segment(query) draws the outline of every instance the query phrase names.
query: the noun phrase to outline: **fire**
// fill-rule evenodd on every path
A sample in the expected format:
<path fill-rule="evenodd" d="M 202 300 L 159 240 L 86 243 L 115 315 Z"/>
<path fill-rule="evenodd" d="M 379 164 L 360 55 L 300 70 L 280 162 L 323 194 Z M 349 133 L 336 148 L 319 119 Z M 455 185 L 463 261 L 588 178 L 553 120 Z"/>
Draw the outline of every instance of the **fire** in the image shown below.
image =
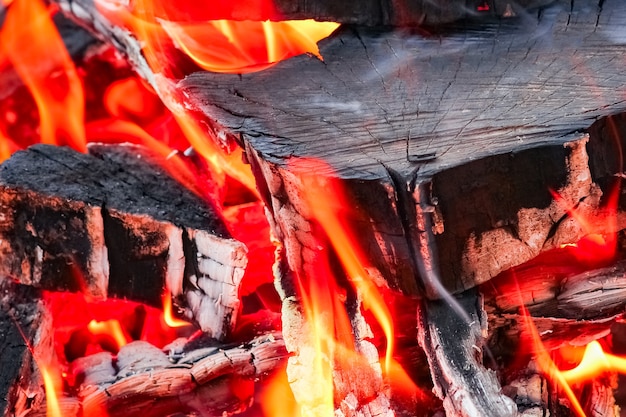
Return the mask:
<path fill-rule="evenodd" d="M 303 183 L 306 193 L 305 197 L 313 216 L 320 224 L 329 239 L 349 277 L 351 283 L 357 292 L 362 295 L 364 307 L 371 311 L 386 336 L 387 345 L 385 359 L 385 369 L 389 369 L 393 355 L 394 341 L 393 321 L 389 310 L 382 296 L 372 281 L 366 269 L 368 262 L 366 258 L 360 251 L 360 246 L 349 233 L 347 227 L 339 220 L 344 218 L 346 209 L 352 205 L 344 198 L 346 194 L 338 180 L 304 177 Z M 312 172 L 328 172 L 329 167 L 320 161 L 299 161 L 303 166 L 307 165 Z M 328 196 L 333 196 L 329 200 Z"/>
<path fill-rule="evenodd" d="M 616 372 L 626 374 L 626 358 L 621 357 L 605 352 L 598 341 L 593 341 L 587 345 L 581 361 L 575 368 L 561 372 L 564 378 L 569 384 L 580 384 L 598 377 L 607 372 Z"/>
<path fill-rule="evenodd" d="M 309 345 L 298 354 L 310 367 L 308 374 L 296 383 L 303 389 L 293 389 L 302 415 L 333 416 L 335 412 L 335 399 L 344 395 L 346 387 L 358 398 L 375 398 L 384 388 L 379 366 L 372 363 L 371 353 L 367 355 L 365 341 L 357 343 L 351 321 L 346 310 L 346 304 L 355 293 L 362 302 L 364 309 L 369 311 L 385 335 L 386 347 L 383 373 L 388 377 L 396 377 L 407 383 L 410 379 L 393 360 L 394 337 L 393 320 L 382 296 L 367 271 L 369 264 L 348 225 L 341 222 L 342 218 L 354 218 L 355 214 L 345 192 L 338 181 L 323 177 L 304 176 L 302 180 L 302 191 L 311 217 L 321 228 L 330 243 L 330 247 L 320 248 L 315 260 L 313 276 L 301 276 L 297 274 L 296 279 L 310 338 Z M 299 160 L 294 163 L 297 172 L 329 172 L 329 167 L 321 162 L 309 160 Z M 348 278 L 350 288 L 345 288 L 338 284 L 331 265 L 333 255 L 337 256 Z M 337 372 L 341 373 L 342 385 L 335 387 L 333 376 Z M 409 384 L 407 388 L 415 396 L 414 384 Z M 274 410 L 272 415 L 279 412 Z"/>
<path fill-rule="evenodd" d="M 79 150 L 85 150 L 86 142 L 83 122 L 84 118 L 84 101 L 82 85 L 73 63 L 50 17 L 49 12 L 41 1 L 15 0 L 8 9 L 5 21 L 0 34 L 1 51 L 11 63 L 18 74 L 30 90 L 39 110 L 41 142 L 50 144 L 69 145 Z"/>
<path fill-rule="evenodd" d="M 327 37 L 339 27 L 339 23 L 329 22 L 319 22 L 311 19 L 303 20 L 272 21 L 228 20 L 223 19 L 191 20 L 190 15 L 182 16 L 179 12 L 171 19 L 161 9 L 162 3 L 137 0 L 127 8 L 113 0 L 99 0 L 97 3 L 101 12 L 130 28 L 146 45 L 148 62 L 153 61 L 160 55 L 161 46 L 169 39 L 200 67 L 208 71 L 224 73 L 245 73 L 263 70 L 281 61 L 297 55 L 309 53 L 322 59 L 317 42 Z M 158 73 L 164 72 L 163 63 L 152 62 L 150 67 Z"/>
<path fill-rule="evenodd" d="M 116 344 L 116 350 L 127 344 L 127 339 L 119 321 L 114 319 L 103 321 L 99 321 L 95 320 L 91 320 L 87 326 L 88 329 L 94 336 L 103 335 L 112 337 Z"/>
<path fill-rule="evenodd" d="M 270 22 L 218 20 L 198 23 L 184 23 L 165 21 L 161 23 L 165 31 L 176 43 L 197 65 L 206 70 L 214 72 L 239 73 L 263 70 L 282 60 L 305 53 L 310 53 L 322 59 L 317 44 L 319 40 L 328 37 L 340 25 L 333 22 L 319 22 L 310 20 Z"/>
<path fill-rule="evenodd" d="M 172 302 L 170 290 L 166 290 L 163 295 L 163 318 L 166 325 L 172 328 L 189 326 L 191 324 L 185 321 L 175 318 L 173 315 Z"/>
<path fill-rule="evenodd" d="M 44 387 L 46 395 L 46 417 L 63 417 L 60 406 L 58 396 L 58 392 L 60 392 L 60 382 L 56 376 L 55 378 L 56 373 L 53 374 L 46 366 L 39 368 L 44 382 Z"/>

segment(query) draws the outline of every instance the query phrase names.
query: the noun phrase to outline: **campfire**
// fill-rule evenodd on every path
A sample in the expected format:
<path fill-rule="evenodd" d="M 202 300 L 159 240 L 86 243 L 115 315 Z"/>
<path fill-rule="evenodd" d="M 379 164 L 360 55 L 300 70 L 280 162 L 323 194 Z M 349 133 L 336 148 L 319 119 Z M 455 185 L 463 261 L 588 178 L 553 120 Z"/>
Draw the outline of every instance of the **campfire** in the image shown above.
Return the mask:
<path fill-rule="evenodd" d="M 615 1 L 465 1 L 335 5 L 324 0 L 205 4 L 196 1 L 6 0 L 1 9 L 0 186 L 0 408 L 4 416 L 372 416 L 618 416 L 625 400 L 626 336 L 624 325 L 626 274 L 623 165 L 626 130 L 623 65 L 625 5 Z"/>

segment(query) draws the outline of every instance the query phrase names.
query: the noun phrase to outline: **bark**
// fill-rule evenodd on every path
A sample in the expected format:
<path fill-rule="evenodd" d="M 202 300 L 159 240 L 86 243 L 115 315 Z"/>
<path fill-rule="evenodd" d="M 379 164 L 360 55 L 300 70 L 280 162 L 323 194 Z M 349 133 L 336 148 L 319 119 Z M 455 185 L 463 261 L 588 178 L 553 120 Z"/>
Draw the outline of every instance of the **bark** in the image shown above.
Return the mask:
<path fill-rule="evenodd" d="M 3 261 L 0 267 L 2 275 L 30 285 L 57 290 L 84 291 L 91 296 L 101 298 L 112 296 L 132 299 L 160 306 L 165 287 L 203 330 L 220 339 L 225 338 L 234 326 L 239 304 L 238 290 L 247 262 L 245 245 L 230 238 L 219 215 L 209 202 L 201 199 L 172 179 L 158 164 L 159 158 L 138 147 L 117 147 L 97 146 L 91 147 L 91 155 L 83 155 L 65 148 L 46 146 L 35 146 L 26 151 L 19 152 L 0 167 L 2 224 L 0 230 Z"/>

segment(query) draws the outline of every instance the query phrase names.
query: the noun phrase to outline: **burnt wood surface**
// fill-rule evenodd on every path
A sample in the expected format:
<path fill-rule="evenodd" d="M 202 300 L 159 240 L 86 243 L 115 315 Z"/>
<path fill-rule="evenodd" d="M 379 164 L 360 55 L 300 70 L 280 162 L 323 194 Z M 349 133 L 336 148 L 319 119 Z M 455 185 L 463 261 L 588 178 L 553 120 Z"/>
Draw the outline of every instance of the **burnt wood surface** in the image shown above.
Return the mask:
<path fill-rule="evenodd" d="M 17 279 L 23 283 L 56 290 L 85 291 L 91 296 L 103 298 L 109 296 L 132 299 L 160 306 L 165 287 L 201 328 L 222 339 L 232 328 L 240 305 L 238 290 L 247 261 L 245 246 L 230 237 L 219 214 L 208 201 L 201 199 L 172 178 L 161 166 L 159 157 L 140 147 L 96 145 L 90 146 L 90 154 L 82 154 L 63 147 L 37 145 L 14 155 L 0 167 L 0 210 L 4 218 L 0 226 L 2 261 L 0 269 L 3 278 Z"/>
<path fill-rule="evenodd" d="M 435 299 L 441 291 L 432 284 L 441 281 L 447 290 L 458 292 L 488 280 L 503 270 L 532 258 L 553 243 L 554 224 L 566 211 L 552 200 L 548 187 L 560 192 L 566 187 L 570 204 L 598 193 L 589 182 L 582 188 L 571 180 L 586 175 L 603 184 L 621 168 L 611 132 L 599 138 L 592 134 L 585 155 L 572 155 L 573 148 L 562 144 L 579 138 L 598 118 L 623 112 L 626 107 L 620 87 L 625 83 L 620 55 L 624 48 L 623 24 L 626 19 L 626 5 L 618 1 L 558 1 L 533 13 L 502 19 L 474 21 L 438 28 L 433 32 L 345 27 L 319 44 L 324 61 L 308 55 L 297 56 L 259 73 L 237 74 L 187 73 L 178 83 L 151 72 L 130 33 L 114 25 L 86 2 L 59 2 L 65 10 L 125 51 L 139 72 L 162 94 L 185 104 L 222 139 L 239 141 L 247 147 L 249 157 L 260 161 L 256 177 L 270 207 L 272 198 L 285 201 L 287 195 L 272 195 L 281 179 L 280 170 L 295 170 L 288 165 L 294 157 L 319 158 L 332 165 L 332 172 L 318 169 L 318 175 L 337 176 L 347 181 L 347 188 L 356 190 L 355 205 L 369 208 L 371 232 L 385 237 L 377 247 L 370 248 L 373 261 L 393 287 L 415 294 L 417 270 L 429 296 Z M 588 174 L 583 159 L 571 164 L 571 158 L 591 158 Z M 525 209 L 542 209 L 541 215 L 531 214 Z M 565 239 L 576 238 L 571 232 Z"/>

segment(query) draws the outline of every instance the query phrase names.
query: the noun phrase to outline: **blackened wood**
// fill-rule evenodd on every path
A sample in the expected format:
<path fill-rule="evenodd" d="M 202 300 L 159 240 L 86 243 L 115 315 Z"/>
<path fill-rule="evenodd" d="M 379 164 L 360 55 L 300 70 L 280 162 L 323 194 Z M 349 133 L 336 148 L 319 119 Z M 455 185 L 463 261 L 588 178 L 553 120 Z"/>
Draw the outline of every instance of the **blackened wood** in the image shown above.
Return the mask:
<path fill-rule="evenodd" d="M 165 161 L 142 148 L 133 146 L 91 146 L 89 155 L 78 153 L 67 148 L 42 145 L 37 145 L 14 155 L 0 167 L 1 211 L 4 217 L 1 226 L 3 262 L 0 267 L 3 276 L 17 279 L 22 282 L 50 289 L 82 290 L 95 297 L 113 296 L 137 300 L 160 306 L 162 293 L 166 287 L 202 329 L 221 339 L 232 330 L 239 305 L 237 291 L 247 262 L 245 246 L 230 238 L 218 213 L 208 201 L 200 198 L 169 176 L 162 165 Z"/>
<path fill-rule="evenodd" d="M 51 340 L 52 331 L 50 318 L 46 315 L 46 311 L 39 299 L 39 291 L 33 288 L 8 282 L 0 282 L 0 415 L 7 417 L 17 415 L 27 411 L 32 407 L 37 407 L 44 403 L 44 395 L 39 365 L 48 366 L 53 363 L 52 358 L 54 350 Z"/>
<path fill-rule="evenodd" d="M 626 305 L 626 264 L 623 260 L 609 267 L 600 268 L 564 277 L 560 277 L 548 274 L 544 275 L 538 269 L 535 280 L 527 273 L 522 279 L 518 279 L 513 275 L 504 275 L 493 280 L 485 288 L 485 303 L 489 312 L 496 314 L 520 312 L 520 307 L 525 306 L 531 315 L 542 317 L 549 317 L 579 320 L 603 319 L 617 316 L 623 313 Z"/>
<path fill-rule="evenodd" d="M 475 290 L 470 290 L 455 299 L 455 304 L 451 304 L 444 300 L 425 300 L 419 311 L 418 341 L 426 353 L 430 367 L 434 385 L 434 390 L 438 397 L 442 399 L 446 415 L 467 417 L 480 415 L 517 416 L 517 408 L 511 399 L 502 394 L 500 384 L 494 371 L 486 369 L 482 363 L 484 343 L 484 334 L 487 328 L 487 323 Z"/>
<path fill-rule="evenodd" d="M 582 188 L 579 180 L 586 172 L 580 146 L 561 146 L 583 136 L 579 134 L 597 118 L 626 110 L 619 92 L 621 65 L 615 57 L 625 45 L 618 34 L 626 15 L 626 6 L 619 1 L 561 0 L 532 14 L 520 14 L 513 18 L 446 27 L 431 33 L 345 28 L 320 44 L 324 62 L 310 56 L 297 56 L 259 73 L 235 75 L 200 72 L 188 75 L 177 85 L 150 72 L 131 34 L 114 26 L 86 3 L 61 4 L 125 51 L 140 73 L 167 96 L 173 94 L 226 141 L 240 140 L 271 170 L 287 169 L 291 157 L 316 157 L 330 163 L 334 171 L 318 173 L 343 178 L 349 188 L 371 188 L 360 202 L 373 210 L 401 211 L 404 221 L 386 216 L 376 232 L 386 229 L 397 238 L 379 246 L 377 261 L 406 266 L 407 270 L 385 277 L 404 291 L 415 291 L 415 269 L 421 275 L 429 297 L 436 298 L 441 292 L 430 284 L 440 280 L 448 291 L 460 291 L 490 279 L 499 272 L 537 255 L 543 249 L 554 222 L 565 214 L 564 208 L 555 203 L 546 188 L 565 191 L 570 203 L 599 194 L 589 182 Z M 613 144 L 592 135 L 588 147 L 593 180 L 601 183 L 616 172 Z M 265 172 L 260 188 L 271 188 L 272 178 Z M 391 209 L 372 204 L 392 197 Z M 431 248 L 426 254 L 441 259 L 424 259 L 423 248 Z M 425 271 L 419 267 L 425 261 L 434 267 Z M 432 224 L 436 229 L 421 230 L 422 224 Z M 523 210 L 541 208 L 540 214 Z"/>

